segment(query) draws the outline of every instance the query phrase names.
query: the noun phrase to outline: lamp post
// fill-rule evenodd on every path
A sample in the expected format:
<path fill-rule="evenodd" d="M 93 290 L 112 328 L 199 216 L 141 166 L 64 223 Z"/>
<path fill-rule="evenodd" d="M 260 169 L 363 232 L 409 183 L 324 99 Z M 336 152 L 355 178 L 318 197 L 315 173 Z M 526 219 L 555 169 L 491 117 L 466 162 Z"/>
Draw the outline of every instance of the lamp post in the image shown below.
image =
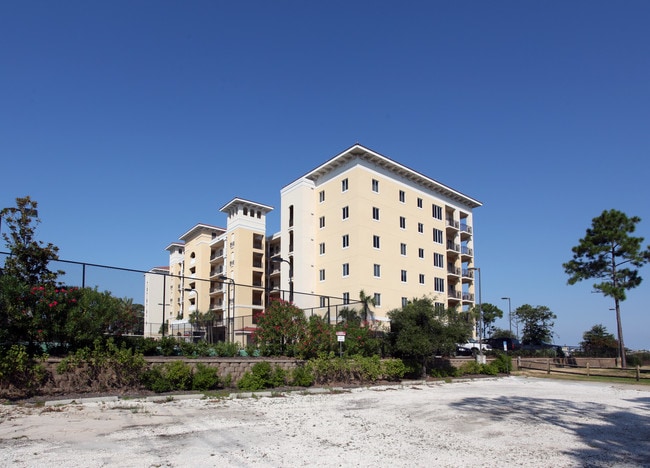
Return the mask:
<path fill-rule="evenodd" d="M 234 330 L 235 308 L 235 283 L 233 279 L 229 278 L 224 275 L 221 275 L 217 278 L 220 280 L 229 282 L 228 289 L 227 319 L 227 324 L 226 331 L 227 341 L 234 342 Z M 230 312 L 231 308 L 230 305 L 232 300 L 232 318 Z M 230 292 L 230 287 L 232 284 L 232 298 Z"/>
<path fill-rule="evenodd" d="M 511 335 L 512 333 L 512 323 L 511 304 L 511 298 L 509 297 L 503 297 L 501 299 L 503 300 L 507 300 L 509 305 L 508 311 L 509 311 L 508 317 L 509 319 L 509 328 Z"/>
<path fill-rule="evenodd" d="M 279 256 L 271 257 L 271 262 L 279 263 L 284 262 L 289 265 L 289 302 L 293 304 L 294 297 L 293 274 L 293 263 L 290 261 Z"/>
<path fill-rule="evenodd" d="M 478 331 L 479 331 L 478 335 L 479 347 L 479 362 L 484 364 L 484 360 L 482 344 L 482 309 L 481 286 L 481 269 L 478 267 L 472 267 L 468 270 L 476 270 L 478 273 L 478 281 L 479 291 L 478 295 L 479 301 L 478 327 Z"/>

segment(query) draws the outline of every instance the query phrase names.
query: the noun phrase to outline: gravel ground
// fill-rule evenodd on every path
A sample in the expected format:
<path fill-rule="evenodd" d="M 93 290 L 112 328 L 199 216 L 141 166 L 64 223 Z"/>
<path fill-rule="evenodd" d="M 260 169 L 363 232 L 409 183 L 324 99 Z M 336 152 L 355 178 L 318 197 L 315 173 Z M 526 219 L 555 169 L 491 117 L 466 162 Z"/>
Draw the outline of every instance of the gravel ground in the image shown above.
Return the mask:
<path fill-rule="evenodd" d="M 142 399 L 88 402 L 46 407 L 6 406 L 0 407 L 0 465 L 16 467 L 186 467 L 292 467 L 317 465 L 327 467 L 369 466 L 486 467 L 633 467 L 650 466 L 650 387 L 560 381 L 523 377 L 509 377 L 446 383 L 375 387 L 328 394 L 304 394 L 298 391 L 282 396 L 240 399 L 193 399 L 153 402 Z"/>

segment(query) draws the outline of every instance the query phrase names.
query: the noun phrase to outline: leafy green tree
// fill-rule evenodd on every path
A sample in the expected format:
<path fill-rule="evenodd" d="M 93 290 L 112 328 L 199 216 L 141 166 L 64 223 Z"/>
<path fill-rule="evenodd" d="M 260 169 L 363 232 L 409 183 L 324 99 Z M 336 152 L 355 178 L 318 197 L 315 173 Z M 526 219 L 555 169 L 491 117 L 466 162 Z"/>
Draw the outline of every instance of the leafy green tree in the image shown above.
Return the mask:
<path fill-rule="evenodd" d="M 585 237 L 580 240 L 578 245 L 572 248 L 573 254 L 573 259 L 562 265 L 569 276 L 568 283 L 572 285 L 583 280 L 592 279 L 598 280 L 592 287 L 604 295 L 614 299 L 616 314 L 619 352 L 622 366 L 626 368 L 626 360 L 620 309 L 620 302 L 625 300 L 627 291 L 640 285 L 642 278 L 637 271 L 650 260 L 650 246 L 642 250 L 643 237 L 637 237 L 631 236 L 641 219 L 635 216 L 631 217 L 617 210 L 604 210 L 601 215 L 592 219 L 592 226 L 587 229 Z"/>
<path fill-rule="evenodd" d="M 494 329 L 494 324 L 497 318 L 503 318 L 503 311 L 493 304 L 487 303 L 481 303 L 482 317 L 479 316 L 478 304 L 474 309 L 473 312 L 474 317 L 480 325 L 480 334 L 484 340 L 488 335 L 492 334 L 492 330 Z"/>
<path fill-rule="evenodd" d="M 523 324 L 522 341 L 523 344 L 542 344 L 540 343 L 551 341 L 553 333 L 552 330 L 556 316 L 547 306 L 539 306 L 534 307 L 528 304 L 524 304 L 515 310 L 515 315 L 519 321 Z"/>
<path fill-rule="evenodd" d="M 46 244 L 35 239 L 36 226 L 38 222 L 37 203 L 28 196 L 23 198 L 16 198 L 16 207 L 6 208 L 0 211 L 1 218 L 8 228 L 9 233 L 3 232 L 2 236 L 11 254 L 6 260 L 2 274 L 14 277 L 30 286 L 50 284 L 55 284 L 58 275 L 64 273 L 60 271 L 51 271 L 48 267 L 50 261 L 58 259 L 58 247 L 50 243 Z"/>
<path fill-rule="evenodd" d="M 583 334 L 583 340 L 580 344 L 585 354 L 589 356 L 608 357 L 613 357 L 617 355 L 618 343 L 613 334 L 609 333 L 606 328 L 606 327 L 601 324 L 597 324 Z"/>
<path fill-rule="evenodd" d="M 508 329 L 504 329 L 496 327 L 492 327 L 490 337 L 493 338 L 516 338 L 516 335 L 512 331 Z"/>
<path fill-rule="evenodd" d="M 461 314 L 452 309 L 436 309 L 429 298 L 413 299 L 401 309 L 396 309 L 387 313 L 392 323 L 389 338 L 395 355 L 418 362 L 421 366 L 422 375 L 427 375 L 427 361 L 433 357 L 437 352 L 452 354 L 456 348 L 456 343 L 463 342 L 468 338 L 471 332 L 472 324 Z"/>
<path fill-rule="evenodd" d="M 292 304 L 283 300 L 275 299 L 270 302 L 266 310 L 258 316 L 257 328 L 255 332 L 255 339 L 260 348 L 262 354 L 268 356 L 294 356 L 298 354 L 297 344 L 305 337 L 306 333 L 307 322 L 303 311 Z"/>
<path fill-rule="evenodd" d="M 306 332 L 303 338 L 296 346 L 298 356 L 304 359 L 309 359 L 317 357 L 320 353 L 328 353 L 335 349 L 336 338 L 334 328 L 323 318 L 315 315 L 310 317 L 307 323 Z"/>

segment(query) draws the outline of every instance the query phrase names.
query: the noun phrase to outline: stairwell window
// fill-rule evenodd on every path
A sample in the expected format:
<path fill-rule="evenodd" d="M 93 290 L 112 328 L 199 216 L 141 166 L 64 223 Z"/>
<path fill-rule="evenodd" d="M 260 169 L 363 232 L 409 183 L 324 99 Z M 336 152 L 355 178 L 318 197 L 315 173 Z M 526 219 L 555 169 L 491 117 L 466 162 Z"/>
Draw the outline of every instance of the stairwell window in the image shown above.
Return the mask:
<path fill-rule="evenodd" d="M 400 228 L 402 229 L 406 229 L 406 218 L 402 216 L 400 218 Z"/>
<path fill-rule="evenodd" d="M 344 248 L 348 248 L 349 246 L 349 236 L 350 235 L 346 234 L 342 236 L 342 247 Z"/>
<path fill-rule="evenodd" d="M 342 273 L 343 277 L 345 277 L 349 276 L 350 269 L 349 267 L 349 263 L 344 263 L 342 266 Z"/>
<path fill-rule="evenodd" d="M 399 200 L 401 203 L 405 203 L 405 192 L 402 190 L 400 190 L 399 193 Z"/>
<path fill-rule="evenodd" d="M 346 206 L 342 208 L 342 219 L 344 220 L 349 218 L 349 208 L 350 207 Z"/>
<path fill-rule="evenodd" d="M 373 235 L 373 248 L 378 249 L 380 248 L 380 236 L 376 235 Z"/>
<path fill-rule="evenodd" d="M 375 220 L 379 221 L 380 217 L 380 209 L 376 207 L 373 207 L 372 210 L 372 219 Z"/>
<path fill-rule="evenodd" d="M 348 179 L 346 178 L 342 180 L 341 184 L 342 192 L 346 192 L 347 191 L 349 187 L 348 183 Z"/>
<path fill-rule="evenodd" d="M 325 226 L 325 216 L 321 216 L 319 219 L 319 224 L 320 228 L 324 228 Z"/>
<path fill-rule="evenodd" d="M 381 276 L 381 268 L 380 264 L 374 264 L 373 269 L 373 276 L 377 278 L 380 278 Z"/>
<path fill-rule="evenodd" d="M 402 283 L 406 283 L 407 281 L 407 271 L 405 270 L 401 270 L 400 275 L 401 281 Z"/>
<path fill-rule="evenodd" d="M 372 191 L 376 193 L 380 192 L 379 191 L 379 181 L 375 179 L 372 179 Z"/>

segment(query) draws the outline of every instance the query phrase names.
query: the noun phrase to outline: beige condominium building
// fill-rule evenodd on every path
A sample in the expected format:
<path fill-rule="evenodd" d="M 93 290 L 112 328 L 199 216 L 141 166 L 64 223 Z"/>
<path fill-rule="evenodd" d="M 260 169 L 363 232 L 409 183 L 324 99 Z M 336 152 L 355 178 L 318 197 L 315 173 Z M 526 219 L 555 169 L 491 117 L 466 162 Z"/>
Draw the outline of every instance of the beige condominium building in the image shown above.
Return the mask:
<path fill-rule="evenodd" d="M 279 296 L 294 303 L 308 314 L 318 314 L 335 322 L 339 309 L 347 304 L 354 308 L 361 291 L 375 300 L 372 317 L 386 322 L 388 311 L 401 307 L 412 298 L 429 297 L 436 305 L 464 310 L 474 304 L 474 254 L 473 209 L 481 206 L 480 202 L 427 176 L 367 148 L 356 144 L 281 189 L 280 232 L 266 234 L 266 217 L 273 207 L 236 197 L 220 209 L 227 219 L 225 228 L 198 224 L 166 248 L 170 253 L 167 300 L 171 308 L 170 332 L 187 336 L 187 331 L 181 331 L 192 311 L 211 312 L 216 321 L 212 337 L 247 344 L 255 327 L 255 316 L 262 312 L 270 298 Z"/>

